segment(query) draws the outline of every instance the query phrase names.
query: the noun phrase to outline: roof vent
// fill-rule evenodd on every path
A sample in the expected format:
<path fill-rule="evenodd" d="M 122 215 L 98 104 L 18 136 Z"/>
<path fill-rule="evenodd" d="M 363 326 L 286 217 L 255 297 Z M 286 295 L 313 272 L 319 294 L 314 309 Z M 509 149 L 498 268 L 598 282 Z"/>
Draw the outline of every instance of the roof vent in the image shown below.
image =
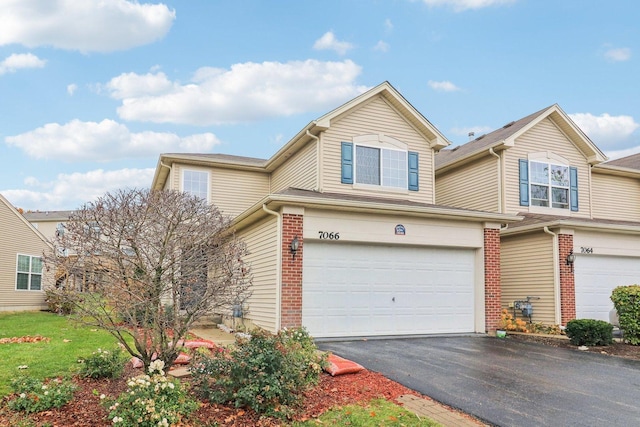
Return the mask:
<path fill-rule="evenodd" d="M 469 141 L 473 140 L 475 135 L 476 134 L 472 131 L 468 133 L 468 135 Z"/>
<path fill-rule="evenodd" d="M 503 128 L 507 128 L 511 126 L 516 122 L 514 121 L 512 121 L 503 126 Z"/>
<path fill-rule="evenodd" d="M 477 141 L 482 139 L 487 135 L 485 134 L 484 134 L 480 136 L 475 139 Z"/>

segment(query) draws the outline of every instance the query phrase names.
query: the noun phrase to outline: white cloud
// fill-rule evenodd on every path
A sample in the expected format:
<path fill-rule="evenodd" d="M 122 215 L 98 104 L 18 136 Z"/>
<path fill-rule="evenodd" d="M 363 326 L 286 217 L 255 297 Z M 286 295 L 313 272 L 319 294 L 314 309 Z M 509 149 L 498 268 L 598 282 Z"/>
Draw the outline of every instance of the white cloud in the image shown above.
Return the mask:
<path fill-rule="evenodd" d="M 79 208 L 83 204 L 94 200 L 107 192 L 123 188 L 148 188 L 151 184 L 155 168 L 145 169 L 126 169 L 107 171 L 100 169 L 82 173 L 59 174 L 54 181 L 46 182 L 41 182 L 31 176 L 23 180 L 28 189 L 10 189 L 0 191 L 14 206 L 29 210 L 62 210 Z"/>
<path fill-rule="evenodd" d="M 453 92 L 458 91 L 461 89 L 460 88 L 456 86 L 456 85 L 449 81 L 433 81 L 429 80 L 428 85 L 433 89 L 437 91 L 444 92 Z"/>
<path fill-rule="evenodd" d="M 612 116 L 606 113 L 596 116 L 590 113 L 577 113 L 568 115 L 597 145 L 609 146 L 618 145 L 633 134 L 634 131 L 640 127 L 640 124 L 636 123 L 633 117 L 624 115 L 616 116 Z"/>
<path fill-rule="evenodd" d="M 76 84 L 69 84 L 67 87 L 67 91 L 70 96 L 73 96 L 75 93 L 78 87 Z"/>
<path fill-rule="evenodd" d="M 616 62 L 621 62 L 629 60 L 631 57 L 631 49 L 627 48 L 611 48 L 605 52 L 605 56 L 608 60 Z"/>
<path fill-rule="evenodd" d="M 199 125 L 215 125 L 254 121 L 267 118 L 287 116 L 312 111 L 322 111 L 332 108 L 364 92 L 368 88 L 354 84 L 362 68 L 350 60 L 339 62 L 325 62 L 314 60 L 305 61 L 249 63 L 234 64 L 229 70 L 209 67 L 200 68 L 195 72 L 191 82 L 184 84 L 169 81 L 163 73 L 149 73 L 142 75 L 131 73 L 123 74 L 114 78 L 104 86 L 113 98 L 122 99 L 122 104 L 117 110 L 121 119 L 128 120 Z"/>
<path fill-rule="evenodd" d="M 499 6 L 513 3 L 517 0 L 421 0 L 427 5 L 431 7 L 445 6 L 450 7 L 456 12 L 461 12 L 467 10 L 471 10 L 494 6 Z"/>
<path fill-rule="evenodd" d="M 325 33 L 322 37 L 315 42 L 313 48 L 317 50 L 333 50 L 340 55 L 345 55 L 348 51 L 354 47 L 351 43 L 337 40 L 333 32 L 330 31 Z"/>
<path fill-rule="evenodd" d="M 47 46 L 85 52 L 95 51 L 104 52 L 127 49 L 151 43 L 162 38 L 166 35 L 175 19 L 175 12 L 163 4 L 141 3 L 129 0 L 56 0 L 4 0 L 0 12 L 0 46 L 16 43 L 30 47 Z"/>
<path fill-rule="evenodd" d="M 39 58 L 37 56 L 30 53 L 25 54 L 13 54 L 6 58 L 0 62 L 0 75 L 11 73 L 15 72 L 20 69 L 31 68 L 40 68 L 45 67 L 46 61 Z"/>
<path fill-rule="evenodd" d="M 390 32 L 393 30 L 394 26 L 391 20 L 387 18 L 384 23 L 385 31 Z"/>
<path fill-rule="evenodd" d="M 381 40 L 372 48 L 376 51 L 384 52 L 388 52 L 389 48 L 389 44 Z"/>
<path fill-rule="evenodd" d="M 172 81 L 171 83 L 165 74 L 161 72 L 154 73 L 148 73 L 144 75 L 139 75 L 135 73 L 125 73 L 111 79 L 105 86 L 112 97 L 117 99 L 132 98 L 149 95 L 154 96 L 169 92 L 173 87 Z"/>
<path fill-rule="evenodd" d="M 210 133 L 193 135 L 182 138 L 172 133 L 148 132 L 132 133 L 125 125 L 106 119 L 100 122 L 84 122 L 77 119 L 62 125 L 55 123 L 50 123 L 34 130 L 19 135 L 6 137 L 5 142 L 21 149 L 32 158 L 41 159 L 59 159 L 63 161 L 109 161 L 126 158 L 156 156 L 163 152 L 209 152 L 220 142 L 216 136 Z"/>

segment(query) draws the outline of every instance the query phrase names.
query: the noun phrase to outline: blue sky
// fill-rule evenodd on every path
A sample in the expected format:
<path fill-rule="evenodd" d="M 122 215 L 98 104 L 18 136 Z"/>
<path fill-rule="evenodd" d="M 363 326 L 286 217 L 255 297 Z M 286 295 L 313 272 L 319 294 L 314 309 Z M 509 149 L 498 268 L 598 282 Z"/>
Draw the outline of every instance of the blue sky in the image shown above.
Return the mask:
<path fill-rule="evenodd" d="M 455 145 L 465 142 L 471 130 L 477 136 L 557 102 L 602 150 L 612 158 L 640 152 L 640 2 L 633 0 L 606 1 L 586 0 L 342 0 L 224 1 L 204 0 L 172 1 L 138 0 L 3 0 L 0 18 L 0 192 L 17 207 L 34 210 L 74 209 L 108 191 L 123 187 L 149 187 L 160 152 L 211 152 L 268 158 L 307 123 L 387 79 Z"/>

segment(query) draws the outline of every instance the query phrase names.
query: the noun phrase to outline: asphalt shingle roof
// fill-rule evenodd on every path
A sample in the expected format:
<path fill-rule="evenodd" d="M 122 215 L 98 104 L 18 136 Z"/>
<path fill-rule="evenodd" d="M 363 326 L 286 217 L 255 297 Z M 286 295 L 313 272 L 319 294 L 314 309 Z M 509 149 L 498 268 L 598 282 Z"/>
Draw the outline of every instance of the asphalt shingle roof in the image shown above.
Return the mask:
<path fill-rule="evenodd" d="M 603 163 L 603 165 L 608 165 L 640 170 L 640 153 L 632 155 Z"/>
<path fill-rule="evenodd" d="M 451 149 L 444 149 L 435 155 L 435 161 L 436 169 L 441 166 L 453 162 L 470 154 L 478 152 L 490 147 L 496 143 L 509 137 L 516 133 L 551 107 L 547 107 L 520 119 L 506 124 L 501 128 L 480 136 L 469 142 Z"/>

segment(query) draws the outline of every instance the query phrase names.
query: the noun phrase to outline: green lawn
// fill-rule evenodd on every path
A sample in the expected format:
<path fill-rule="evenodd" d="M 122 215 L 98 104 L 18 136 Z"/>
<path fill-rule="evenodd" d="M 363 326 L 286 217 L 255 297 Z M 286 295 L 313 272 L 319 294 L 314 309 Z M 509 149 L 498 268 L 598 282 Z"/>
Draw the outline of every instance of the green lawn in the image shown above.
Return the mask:
<path fill-rule="evenodd" d="M 316 420 L 310 420 L 303 423 L 294 423 L 294 427 L 309 427 L 321 425 L 346 426 L 359 427 L 377 427 L 381 426 L 390 427 L 441 427 L 441 425 L 429 419 L 421 418 L 399 406 L 382 399 L 378 399 L 370 402 L 366 405 L 362 406 L 358 405 L 351 405 L 329 411 L 321 416 Z"/>
<path fill-rule="evenodd" d="M 26 374 L 32 377 L 41 379 L 58 376 L 69 376 L 79 370 L 78 358 L 90 355 L 99 348 L 106 349 L 116 349 L 116 339 L 104 331 L 77 326 L 65 317 L 45 312 L 12 312 L 10 313 L 0 313 L 0 338 L 5 338 L 42 335 L 50 340 L 34 343 L 22 343 L 0 344 L 0 398 L 10 393 L 10 385 L 11 379 L 19 375 Z M 27 369 L 19 369 L 19 366 L 27 366 Z"/>

